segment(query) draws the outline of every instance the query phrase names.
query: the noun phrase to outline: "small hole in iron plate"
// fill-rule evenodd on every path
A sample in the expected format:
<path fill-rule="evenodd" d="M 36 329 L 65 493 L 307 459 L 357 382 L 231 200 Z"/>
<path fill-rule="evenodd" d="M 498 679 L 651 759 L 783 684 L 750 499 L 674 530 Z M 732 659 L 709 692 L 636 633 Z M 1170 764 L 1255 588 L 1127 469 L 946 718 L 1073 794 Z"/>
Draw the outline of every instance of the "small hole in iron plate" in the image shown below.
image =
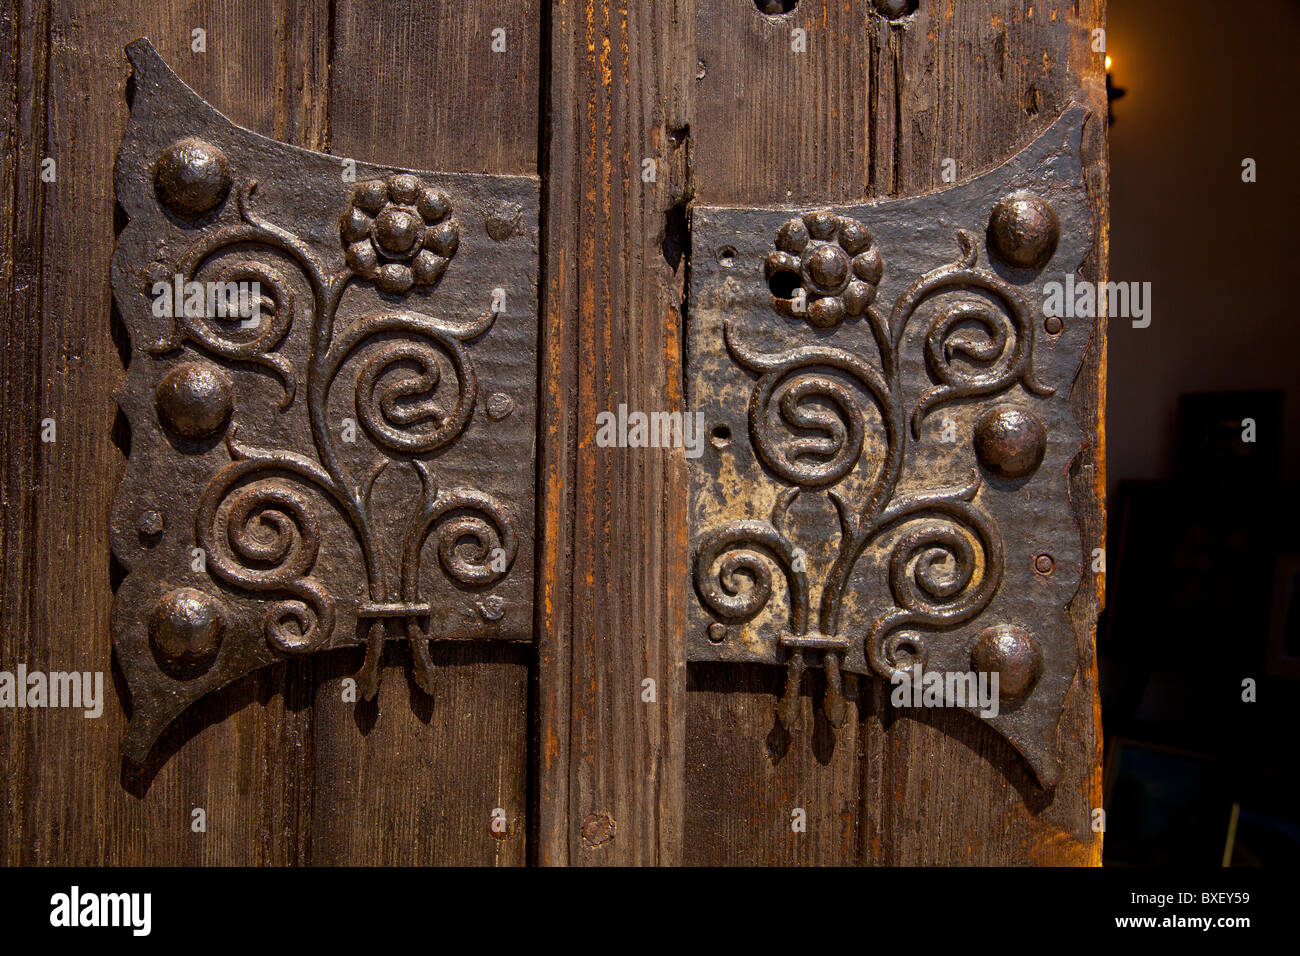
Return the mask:
<path fill-rule="evenodd" d="M 801 276 L 796 273 L 782 270 L 773 273 L 768 282 L 770 292 L 776 299 L 791 299 L 801 284 Z"/>
<path fill-rule="evenodd" d="M 725 246 L 718 250 L 718 260 L 721 266 L 725 268 L 731 268 L 735 263 L 737 252 L 735 248 L 730 246 Z"/>
<path fill-rule="evenodd" d="M 732 432 L 728 425 L 717 425 L 711 431 L 710 440 L 714 447 L 720 449 L 728 447 L 732 440 Z"/>
<path fill-rule="evenodd" d="M 765 15 L 770 16 L 781 16 L 789 13 L 793 11 L 797 5 L 798 0 L 755 0 L 755 5 L 758 10 Z"/>

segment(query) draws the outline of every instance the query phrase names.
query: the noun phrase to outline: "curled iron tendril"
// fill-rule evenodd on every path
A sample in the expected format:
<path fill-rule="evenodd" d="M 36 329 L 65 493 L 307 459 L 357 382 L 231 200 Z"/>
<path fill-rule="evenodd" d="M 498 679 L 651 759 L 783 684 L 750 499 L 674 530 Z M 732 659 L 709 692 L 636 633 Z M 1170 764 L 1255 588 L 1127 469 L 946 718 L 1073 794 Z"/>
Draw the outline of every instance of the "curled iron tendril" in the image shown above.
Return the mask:
<path fill-rule="evenodd" d="M 969 232 L 957 232 L 962 257 L 917 279 L 896 301 L 887 320 L 873 307 L 865 313 L 881 357 L 879 368 L 842 349 L 812 344 L 767 355 L 739 341 L 732 322 L 724 323 L 724 344 L 737 364 L 757 377 L 748 407 L 750 438 L 757 457 L 772 474 L 794 486 L 779 495 L 770 522 L 734 521 L 707 533 L 699 544 L 695 569 L 696 585 L 705 607 L 724 621 L 745 622 L 759 613 L 772 597 L 772 565 L 785 572 L 790 604 L 786 692 L 777 708 L 783 724 L 792 727 L 797 715 L 797 688 L 805 667 L 804 648 L 820 649 L 828 683 L 827 712 L 836 727 L 846 718 L 839 669 L 848 638 L 839 636 L 839 610 L 854 567 L 869 544 L 890 532 L 902 530 L 890 553 L 888 576 L 894 607 L 878 615 L 866 628 L 865 655 L 874 672 L 890 680 L 925 663 L 925 638 L 918 628 L 947 628 L 969 620 L 988 606 L 1003 577 L 1002 543 L 989 516 L 973 502 L 981 484 L 978 475 L 961 487 L 894 497 L 902 472 L 907 430 L 898 357 L 909 321 L 934 297 L 957 294 L 963 297 L 936 312 L 925 331 L 925 364 L 934 383 L 918 400 L 910 416 L 911 438 L 919 438 L 921 422 L 936 409 L 952 401 L 998 393 L 1019 384 L 1035 396 L 1055 393 L 1036 379 L 1032 365 L 1034 329 L 1020 293 L 997 275 L 978 269 L 976 243 Z M 841 531 L 837 556 L 826 578 L 816 628 L 809 615 L 807 576 L 791 542 L 777 530 L 800 489 L 824 489 L 835 508 Z M 836 487 L 862 463 L 866 427 L 862 395 L 875 405 L 885 432 L 885 450 L 859 506 Z"/>
<path fill-rule="evenodd" d="M 209 479 L 195 518 L 196 539 L 208 554 L 211 573 L 227 583 L 255 593 L 282 594 L 266 613 L 262 627 L 269 645 L 282 652 L 300 653 L 328 646 L 337 618 L 334 598 L 311 574 L 320 548 L 320 527 L 307 491 L 315 491 L 334 506 L 354 532 L 366 563 L 370 602 L 357 613 L 367 621 L 366 658 L 358 677 L 367 699 L 377 693 L 379 660 L 389 616 L 404 621 L 416 658 L 418 684 L 431 693 L 433 681 L 426 634 L 417 619 L 429 609 L 419 601 L 419 563 L 423 543 L 434 535 L 441 569 L 459 587 L 487 587 L 503 579 L 517 556 L 518 540 L 509 512 L 491 496 L 465 489 L 439 493 L 428 463 L 422 459 L 448 446 L 469 426 L 477 397 L 477 379 L 466 345 L 489 330 L 497 316 L 494 310 L 463 324 L 408 311 L 363 316 L 335 336 L 335 314 L 354 273 L 346 265 L 332 273 L 302 239 L 256 215 L 250 205 L 257 181 L 245 180 L 237 190 L 238 219 L 196 240 L 178 263 L 178 274 L 188 283 L 201 274 L 219 283 L 257 281 L 262 292 L 252 324 L 238 317 L 177 314 L 171 332 L 150 349 L 156 355 L 189 343 L 215 356 L 264 368 L 281 380 L 281 409 L 290 408 L 297 393 L 297 372 L 279 350 L 303 307 L 282 267 L 254 258 L 221 258 L 249 244 L 289 260 L 311 289 L 310 361 L 306 371 L 308 413 L 318 461 L 291 451 L 254 449 L 238 444 L 234 422 L 226 435 L 232 461 Z M 401 601 L 392 601 L 384 578 L 382 550 L 370 523 L 371 491 L 392 456 L 410 458 L 424 489 L 420 511 L 409 521 L 402 552 Z M 346 472 L 324 417 L 330 391 L 344 366 L 357 355 L 354 403 L 359 423 L 384 456 L 355 484 Z"/>

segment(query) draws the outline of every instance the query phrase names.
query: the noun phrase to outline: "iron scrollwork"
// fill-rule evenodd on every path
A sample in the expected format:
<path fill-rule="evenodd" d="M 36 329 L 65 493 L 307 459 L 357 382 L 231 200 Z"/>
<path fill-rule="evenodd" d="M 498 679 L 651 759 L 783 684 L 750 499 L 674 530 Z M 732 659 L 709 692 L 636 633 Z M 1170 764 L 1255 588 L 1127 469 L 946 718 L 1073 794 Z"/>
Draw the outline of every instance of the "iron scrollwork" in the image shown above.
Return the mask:
<path fill-rule="evenodd" d="M 692 477 L 695 611 L 688 646 L 690 659 L 784 663 L 787 678 L 776 716 L 788 730 L 799 725 L 801 679 L 811 660 L 825 672 L 824 713 L 837 728 L 852 714 L 842 688 L 845 669 L 891 682 L 919 681 L 926 670 L 1002 672 L 1002 713 L 990 722 L 1027 757 L 1044 784 L 1056 778 L 1055 725 L 1074 666 L 1074 634 L 1064 610 L 1080 579 L 1079 537 L 1070 513 L 1067 471 L 1082 439 L 1065 401 L 1090 331 L 1085 323 L 1042 328 L 1041 286 L 1078 268 L 1092 240 L 1078 149 L 1084 110 L 1075 107 L 1014 160 L 964 186 L 919 199 L 803 212 L 698 207 L 693 217 L 694 243 L 726 251 L 692 270 L 688 368 L 689 400 L 714 424 L 715 453 L 696 462 Z M 1054 553 L 1052 581 L 1034 580 L 1032 549 Z M 934 264 L 946 244 L 956 255 Z"/>
<path fill-rule="evenodd" d="M 115 645 L 132 693 L 133 717 L 123 751 L 143 760 L 168 722 L 190 702 L 240 676 L 288 657 L 362 643 L 366 655 L 355 680 L 363 698 L 375 697 L 386 640 L 403 637 L 410 648 L 414 683 L 427 694 L 436 689 L 430 639 L 530 639 L 533 361 L 536 325 L 536 182 L 528 178 L 420 173 L 370 167 L 268 141 L 230 123 L 179 81 L 144 40 L 128 48 L 135 72 L 135 98 L 117 169 L 118 198 L 129 218 L 114 259 L 114 292 L 133 346 L 119 401 L 130 427 L 132 455 L 114 511 L 114 554 L 127 571 L 114 604 Z"/>

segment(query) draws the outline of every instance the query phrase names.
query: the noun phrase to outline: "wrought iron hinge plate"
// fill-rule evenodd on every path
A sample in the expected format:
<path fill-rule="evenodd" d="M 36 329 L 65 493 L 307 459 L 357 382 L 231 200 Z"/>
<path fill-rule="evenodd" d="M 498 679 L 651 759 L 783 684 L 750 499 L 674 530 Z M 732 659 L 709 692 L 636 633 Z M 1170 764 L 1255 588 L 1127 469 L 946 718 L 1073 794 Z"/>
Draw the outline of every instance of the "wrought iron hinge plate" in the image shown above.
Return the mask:
<path fill-rule="evenodd" d="M 114 643 L 133 701 L 124 754 L 142 761 L 168 723 L 190 703 L 246 674 L 292 656 L 361 644 L 368 649 L 357 681 L 364 696 L 375 695 L 385 640 L 409 640 L 416 683 L 433 693 L 429 640 L 531 640 L 539 190 L 536 178 L 409 171 L 346 161 L 263 138 L 231 123 L 177 78 L 144 39 L 127 47 L 135 74 L 131 116 L 116 165 L 116 196 L 128 219 L 113 259 L 113 291 L 131 341 L 129 368 L 117 400 L 130 425 L 130 459 L 112 511 L 112 548 L 125 571 L 113 608 Z"/>
<path fill-rule="evenodd" d="M 693 208 L 686 407 L 702 413 L 708 440 L 691 464 L 691 541 L 694 550 L 688 657 L 694 661 L 766 662 L 787 667 L 786 691 L 777 715 L 788 728 L 798 721 L 801 676 L 806 666 L 824 667 L 827 681 L 824 711 L 835 726 L 850 713 L 842 693 L 841 671 L 877 676 L 907 705 L 942 702 L 990 714 L 987 722 L 1020 751 L 1045 786 L 1057 778 L 1056 728 L 1082 649 L 1066 610 L 1085 570 L 1081 541 L 1069 500 L 1070 466 L 1084 441 L 1068 398 L 1093 326 L 1052 309 L 1053 283 L 1063 296 L 1074 287 L 1076 273 L 1092 243 L 1092 221 L 1079 150 L 1086 109 L 1076 105 L 1008 163 L 965 184 L 921 197 L 834 209 Z"/>

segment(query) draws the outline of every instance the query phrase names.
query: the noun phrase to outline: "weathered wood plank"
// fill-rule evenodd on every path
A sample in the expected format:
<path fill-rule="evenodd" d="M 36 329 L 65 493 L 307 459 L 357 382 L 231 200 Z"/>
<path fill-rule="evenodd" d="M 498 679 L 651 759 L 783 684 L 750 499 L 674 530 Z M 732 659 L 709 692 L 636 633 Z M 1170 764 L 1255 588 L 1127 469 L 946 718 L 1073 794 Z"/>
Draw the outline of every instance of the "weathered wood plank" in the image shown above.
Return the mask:
<path fill-rule="evenodd" d="M 433 704 L 408 685 L 402 668 L 387 666 L 376 705 L 344 703 L 340 681 L 354 674 L 361 656 L 348 654 L 329 664 L 316 696 L 315 729 L 316 783 L 311 855 L 313 863 L 390 864 L 521 864 L 526 854 L 529 666 L 533 651 L 518 646 L 434 646 L 438 683 Z M 537 0 L 514 0 L 508 3 L 472 2 L 454 6 L 345 2 L 334 4 L 334 54 L 329 104 L 330 148 L 339 157 L 436 170 L 522 174 L 536 173 L 541 48 Z M 497 808 L 506 813 L 508 832 L 494 835 L 489 826 Z M 387 653 L 390 665 L 405 665 L 410 653 L 392 646 Z M 492 51 L 493 30 L 504 30 L 504 51 Z"/>
<path fill-rule="evenodd" d="M 105 672 L 104 717 L 92 721 L 70 710 L 16 710 L 4 723 L 7 792 L 3 825 L 7 861 L 32 863 L 271 863 L 296 861 L 304 842 L 307 769 L 300 681 L 273 671 L 204 702 L 176 723 L 143 773 L 124 772 L 118 758 L 124 703 L 110 669 L 109 611 L 112 593 L 107 534 L 109 509 L 124 457 L 111 438 L 116 410 L 111 397 L 121 374 L 125 343 L 115 343 L 108 279 L 114 236 L 113 162 L 127 115 L 125 43 L 147 34 L 185 79 L 237 121 L 268 134 L 319 144 L 319 124 L 304 92 L 323 87 L 325 5 L 280 2 L 232 10 L 219 3 L 24 5 L 12 19 L 19 60 L 15 101 L 17 161 L 3 221 L 17 223 L 0 352 L 5 362 L 3 625 L 3 666 Z M 45 416 L 57 422 L 57 442 L 42 445 L 35 436 Z M 56 160 L 57 182 L 42 184 L 36 174 L 45 155 Z M 191 809 L 207 811 L 207 833 L 191 832 Z M 206 31 L 207 52 L 191 52 L 191 30 Z"/>
<path fill-rule="evenodd" d="M 697 203 L 753 205 L 848 202 L 869 195 L 870 124 L 873 91 L 863 66 L 870 55 L 870 5 L 802 2 L 787 16 L 763 16 L 752 3 L 700 2 L 698 18 L 699 65 L 695 87 L 695 146 L 691 174 Z M 854 859 L 858 728 L 853 722 L 834 734 L 819 710 L 823 677 L 810 673 L 804 680 L 802 731 L 787 733 L 772 712 L 785 678 L 775 669 L 694 665 L 687 719 L 690 773 L 687 778 L 686 860 L 698 864 L 842 864 Z M 792 813 L 805 813 L 807 831 L 794 833 Z M 806 52 L 796 52 L 796 30 L 805 30 Z M 848 677 L 845 696 L 854 697 L 858 679 Z M 695 255 L 713 255 L 715 250 L 697 249 Z"/>
<path fill-rule="evenodd" d="M 684 678 L 682 581 L 686 579 L 684 454 L 681 449 L 600 448 L 595 444 L 597 415 L 623 404 L 634 411 L 681 410 L 682 230 L 690 145 L 686 104 L 693 67 L 693 4 L 641 2 L 620 6 L 559 0 L 551 6 L 550 125 L 546 173 L 541 437 L 542 529 L 539 593 L 539 861 L 546 864 L 641 864 L 678 862 L 680 847 Z M 644 680 L 655 681 L 655 702 L 643 701 Z M 646 160 L 654 161 L 653 182 L 643 177 Z"/>

